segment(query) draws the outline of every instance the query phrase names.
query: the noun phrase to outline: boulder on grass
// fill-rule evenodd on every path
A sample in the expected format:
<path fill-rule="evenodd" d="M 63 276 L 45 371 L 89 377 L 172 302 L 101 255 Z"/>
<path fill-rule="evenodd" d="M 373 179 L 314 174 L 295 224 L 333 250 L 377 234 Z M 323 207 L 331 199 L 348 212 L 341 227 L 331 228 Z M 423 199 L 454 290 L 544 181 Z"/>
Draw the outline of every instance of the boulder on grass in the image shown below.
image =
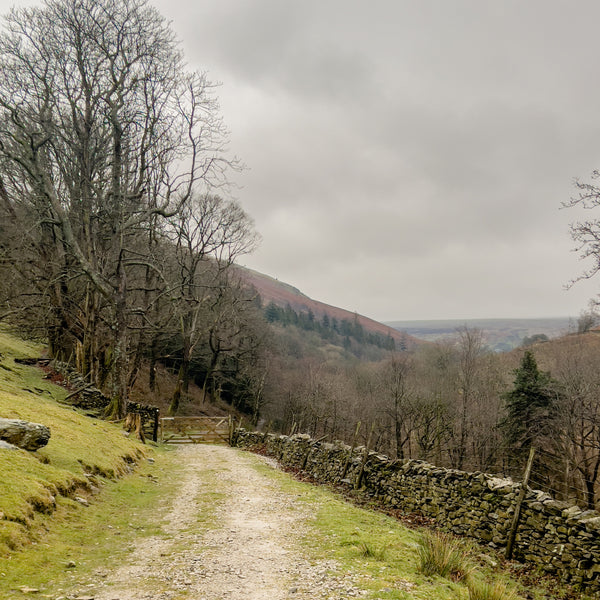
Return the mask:
<path fill-rule="evenodd" d="M 0 439 L 13 445 L 26 450 L 34 451 L 46 445 L 50 438 L 50 429 L 46 426 L 41 424 L 28 422 L 23 420 L 19 420 L 0 418 Z"/>

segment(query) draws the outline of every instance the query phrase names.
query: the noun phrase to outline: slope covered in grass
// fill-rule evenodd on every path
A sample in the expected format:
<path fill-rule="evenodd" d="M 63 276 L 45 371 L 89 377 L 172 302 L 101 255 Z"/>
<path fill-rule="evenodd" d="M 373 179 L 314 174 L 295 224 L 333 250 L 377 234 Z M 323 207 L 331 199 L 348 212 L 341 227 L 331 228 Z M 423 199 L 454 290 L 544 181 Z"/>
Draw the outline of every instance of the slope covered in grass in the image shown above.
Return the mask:
<path fill-rule="evenodd" d="M 40 369 L 15 363 L 14 358 L 38 357 L 43 349 L 39 346 L 21 341 L 0 331 L 0 417 L 25 420 L 44 424 L 51 429 L 51 437 L 47 446 L 35 452 L 0 449 L 0 556 L 5 556 L 39 536 L 41 531 L 42 515 L 52 513 L 63 497 L 88 494 L 106 478 L 114 478 L 126 472 L 130 464 L 143 456 L 144 450 L 140 444 L 123 436 L 121 427 L 105 422 L 92 419 L 61 404 L 68 392 L 44 379 L 44 373 Z"/>

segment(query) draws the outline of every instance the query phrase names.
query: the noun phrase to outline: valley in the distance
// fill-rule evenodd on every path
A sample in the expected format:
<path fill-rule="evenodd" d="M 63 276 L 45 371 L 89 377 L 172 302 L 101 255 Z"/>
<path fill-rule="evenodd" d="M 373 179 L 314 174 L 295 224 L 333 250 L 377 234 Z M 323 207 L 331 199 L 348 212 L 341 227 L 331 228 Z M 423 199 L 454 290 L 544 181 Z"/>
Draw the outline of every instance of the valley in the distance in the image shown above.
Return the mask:
<path fill-rule="evenodd" d="M 488 319 L 438 320 L 411 320 L 386 322 L 387 325 L 397 330 L 405 332 L 409 335 L 427 341 L 439 341 L 455 337 L 458 328 L 465 326 L 480 329 L 483 333 L 485 344 L 491 349 L 498 352 L 509 351 L 523 344 L 523 339 L 538 335 L 545 335 L 550 339 L 562 336 L 577 328 L 577 319 L 572 317 L 556 317 L 550 318 L 516 319 L 502 318 Z"/>

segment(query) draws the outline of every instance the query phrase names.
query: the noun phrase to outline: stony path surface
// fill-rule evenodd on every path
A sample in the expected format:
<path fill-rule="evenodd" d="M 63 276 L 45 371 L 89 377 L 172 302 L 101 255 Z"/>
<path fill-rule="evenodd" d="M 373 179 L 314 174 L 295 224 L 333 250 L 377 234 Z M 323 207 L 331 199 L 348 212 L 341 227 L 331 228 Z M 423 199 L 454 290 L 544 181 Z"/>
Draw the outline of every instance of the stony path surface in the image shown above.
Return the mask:
<path fill-rule="evenodd" d="M 137 543 L 128 562 L 115 571 L 107 573 L 78 597 L 97 600 L 176 600 L 190 598 L 197 600 L 277 600 L 291 598 L 299 600 L 360 597 L 363 593 L 355 586 L 353 574 L 331 575 L 336 566 L 332 561 L 309 562 L 298 547 L 298 538 L 307 531 L 307 508 L 293 495 L 282 492 L 270 478 L 261 474 L 253 466 L 257 458 L 226 447 L 199 445 L 179 447 L 178 451 L 186 472 L 180 491 L 170 506 L 165 506 L 166 522 L 165 535 L 146 538 Z M 215 506 L 216 510 L 208 516 L 209 524 L 201 524 L 203 511 Z"/>

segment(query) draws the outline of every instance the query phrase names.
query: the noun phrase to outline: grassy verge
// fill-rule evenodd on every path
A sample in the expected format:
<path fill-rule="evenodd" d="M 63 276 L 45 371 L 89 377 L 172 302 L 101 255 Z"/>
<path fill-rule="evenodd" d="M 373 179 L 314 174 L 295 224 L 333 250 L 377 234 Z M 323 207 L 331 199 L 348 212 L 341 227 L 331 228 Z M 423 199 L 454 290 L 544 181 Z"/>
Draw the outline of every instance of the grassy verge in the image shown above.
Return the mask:
<path fill-rule="evenodd" d="M 44 533 L 23 551 L 14 552 L 0 565 L 0 598 L 23 588 L 38 589 L 43 596 L 60 597 L 64 590 L 71 589 L 75 582 L 82 587 L 108 575 L 114 567 L 121 564 L 136 541 L 142 537 L 156 534 L 161 528 L 162 523 L 156 512 L 156 507 L 173 488 L 171 484 L 178 476 L 177 465 L 166 452 L 158 450 L 155 454 L 155 463 L 143 461 L 133 474 L 118 480 L 107 480 L 102 487 L 102 492 L 86 507 L 68 498 L 61 498 L 53 515 L 40 517 L 40 528 Z"/>
<path fill-rule="evenodd" d="M 459 552 L 459 562 L 470 565 L 469 577 L 457 582 L 451 572 L 448 577 L 423 573 L 423 531 L 408 529 L 396 520 L 383 514 L 353 506 L 328 490 L 297 481 L 287 474 L 274 470 L 256 457 L 252 462 L 257 470 L 302 505 L 311 516 L 307 536 L 299 541 L 300 550 L 312 563 L 323 561 L 330 565 L 332 577 L 344 578 L 350 574 L 353 584 L 364 591 L 371 600 L 415 599 L 420 600 L 517 600 L 521 598 L 561 598 L 560 591 L 531 587 L 526 589 L 497 567 L 493 567 L 480 559 L 481 549 L 454 539 L 450 550 Z M 146 536 L 156 535 L 170 539 L 161 522 L 159 506 L 169 501 L 178 490 L 183 468 L 174 452 L 160 447 L 154 451 L 154 462 L 143 461 L 135 473 L 119 480 L 107 480 L 89 507 L 83 507 L 67 498 L 61 498 L 52 518 L 41 515 L 44 536 L 24 552 L 13 553 L 8 561 L 0 562 L 0 597 L 14 597 L 9 594 L 24 587 L 40 590 L 40 597 L 61 597 L 76 587 L 84 597 L 86 587 L 97 587 L 98 580 L 109 576 L 114 567 L 122 564 L 137 541 Z M 196 534 L 220 526 L 213 514 L 225 496 L 216 489 L 218 471 L 203 471 L 196 516 L 189 524 L 189 531 Z M 186 543 L 184 537 L 170 540 L 164 560 L 176 559 L 181 545 Z"/>
<path fill-rule="evenodd" d="M 367 598 L 386 600 L 412 598 L 424 600 L 454 600 L 468 597 L 463 585 L 438 577 L 426 577 L 418 571 L 418 554 L 420 533 L 402 526 L 398 521 L 380 513 L 355 507 L 326 489 L 297 481 L 287 474 L 274 471 L 267 467 L 259 467 L 261 472 L 277 479 L 284 490 L 295 495 L 300 501 L 308 504 L 313 515 L 310 532 L 303 542 L 304 550 L 311 560 L 334 559 L 338 565 L 338 572 L 332 574 L 354 573 L 358 578 L 359 586 L 368 592 Z"/>
<path fill-rule="evenodd" d="M 39 369 L 15 363 L 13 359 L 39 356 L 43 348 L 20 341 L 0 331 L 0 417 L 26 420 L 47 425 L 51 431 L 51 437 L 47 446 L 35 452 L 0 449 L 0 558 L 12 559 L 15 553 L 44 536 L 49 514 L 68 514 L 75 496 L 89 496 L 107 483 L 130 471 L 132 463 L 140 460 L 150 451 L 137 442 L 124 437 L 121 427 L 91 418 L 60 404 L 66 395 L 66 391 L 44 379 L 44 373 Z"/>
<path fill-rule="evenodd" d="M 303 543 L 306 554 L 313 560 L 334 558 L 339 566 L 337 574 L 350 572 L 356 574 L 362 588 L 368 591 L 367 598 L 382 600 L 418 599 L 423 600 L 519 600 L 523 598 L 539 600 L 562 598 L 591 598 L 583 594 L 575 594 L 553 582 L 548 585 L 525 585 L 502 568 L 501 560 L 489 554 L 489 550 L 470 542 L 449 536 L 431 536 L 428 530 L 407 528 L 397 520 L 378 512 L 357 507 L 327 489 L 297 481 L 289 474 L 275 471 L 264 465 L 256 465 L 258 469 L 267 476 L 275 478 L 283 489 L 295 495 L 299 501 L 308 504 L 313 515 L 310 533 Z M 439 563 L 440 571 L 447 572 L 447 577 L 436 574 L 435 563 Z M 452 568 L 446 569 L 448 560 Z"/>

